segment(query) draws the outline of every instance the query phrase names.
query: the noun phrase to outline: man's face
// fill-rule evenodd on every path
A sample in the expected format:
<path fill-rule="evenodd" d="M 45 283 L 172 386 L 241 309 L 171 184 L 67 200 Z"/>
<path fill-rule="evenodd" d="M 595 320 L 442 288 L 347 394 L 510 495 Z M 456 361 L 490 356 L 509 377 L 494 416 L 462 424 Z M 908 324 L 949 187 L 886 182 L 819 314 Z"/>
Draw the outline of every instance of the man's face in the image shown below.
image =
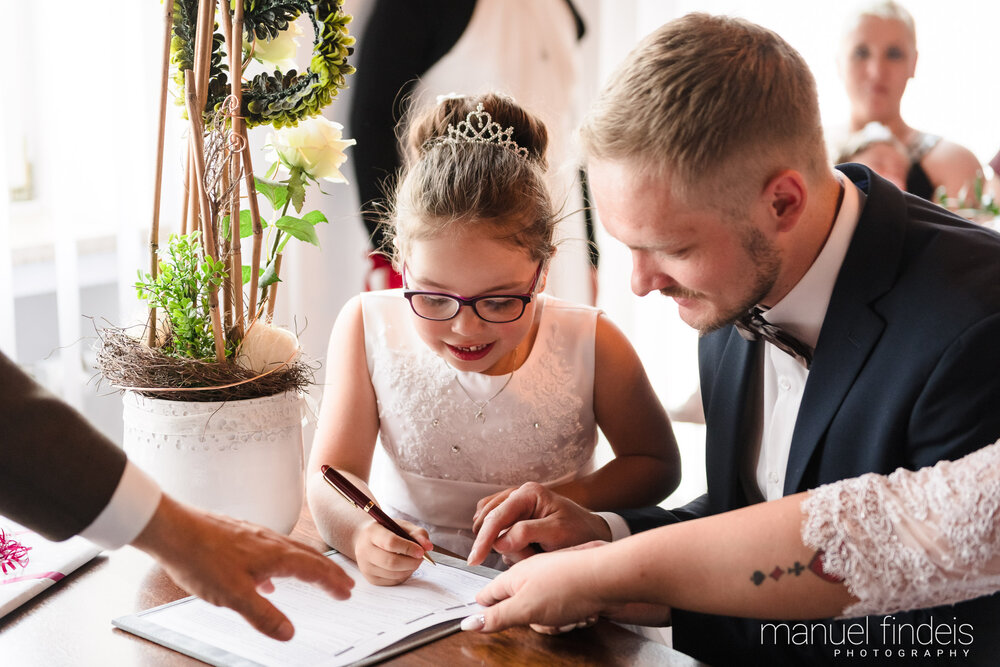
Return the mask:
<path fill-rule="evenodd" d="M 732 219 L 713 209 L 695 209 L 673 198 L 663 178 L 638 174 L 620 162 L 592 160 L 589 165 L 589 182 L 601 221 L 607 232 L 630 249 L 633 261 L 631 288 L 640 297 L 656 289 L 677 302 L 681 319 L 703 334 L 729 324 L 752 306 L 762 301 L 775 284 L 781 267 L 781 256 L 778 249 L 753 220 L 752 205 L 747 219 Z"/>

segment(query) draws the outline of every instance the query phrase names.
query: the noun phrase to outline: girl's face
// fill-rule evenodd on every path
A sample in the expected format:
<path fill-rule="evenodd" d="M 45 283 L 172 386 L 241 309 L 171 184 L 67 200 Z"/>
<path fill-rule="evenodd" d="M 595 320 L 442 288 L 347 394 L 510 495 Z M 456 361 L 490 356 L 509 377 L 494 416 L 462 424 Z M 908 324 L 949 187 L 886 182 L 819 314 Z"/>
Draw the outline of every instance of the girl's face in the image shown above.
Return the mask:
<path fill-rule="evenodd" d="M 872 121 L 887 122 L 893 121 L 899 114 L 900 102 L 908 81 L 914 74 L 917 56 L 916 48 L 906 27 L 901 21 L 871 16 L 863 16 L 855 28 L 845 37 L 839 66 L 852 107 L 852 113 L 856 121 L 862 124 Z"/>
<path fill-rule="evenodd" d="M 467 298 L 489 295 L 525 294 L 529 292 L 538 267 L 526 250 L 505 242 L 485 237 L 475 232 L 460 232 L 412 242 L 405 264 L 406 289 L 444 293 Z M 435 321 L 422 318 L 412 313 L 417 332 L 426 345 L 456 369 L 496 375 L 512 372 L 517 362 L 515 350 L 532 332 L 537 312 L 537 300 L 533 298 L 519 319 L 505 324 L 490 323 L 480 318 L 469 305 L 463 305 L 455 317 L 444 321 Z M 540 292 L 544 284 L 544 273 L 535 285 L 535 293 Z M 526 358 L 526 350 L 520 350 L 521 359 Z"/>

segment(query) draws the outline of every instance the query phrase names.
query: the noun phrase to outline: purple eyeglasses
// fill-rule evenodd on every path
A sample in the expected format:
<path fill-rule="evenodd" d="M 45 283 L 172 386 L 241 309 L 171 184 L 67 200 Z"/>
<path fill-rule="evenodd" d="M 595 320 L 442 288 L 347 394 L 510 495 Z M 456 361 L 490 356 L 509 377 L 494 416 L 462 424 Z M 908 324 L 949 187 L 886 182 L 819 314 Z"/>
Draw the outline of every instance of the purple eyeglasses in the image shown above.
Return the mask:
<path fill-rule="evenodd" d="M 403 294 L 410 304 L 412 310 L 419 317 L 434 321 L 447 321 L 458 315 L 462 306 L 470 306 L 477 316 L 487 322 L 500 324 L 516 321 L 522 316 L 528 303 L 533 299 L 535 288 L 543 266 L 540 262 L 528 291 L 524 294 L 511 294 L 487 295 L 468 298 L 446 293 L 425 291 L 405 290 Z M 406 268 L 404 264 L 404 285 L 406 282 Z"/>

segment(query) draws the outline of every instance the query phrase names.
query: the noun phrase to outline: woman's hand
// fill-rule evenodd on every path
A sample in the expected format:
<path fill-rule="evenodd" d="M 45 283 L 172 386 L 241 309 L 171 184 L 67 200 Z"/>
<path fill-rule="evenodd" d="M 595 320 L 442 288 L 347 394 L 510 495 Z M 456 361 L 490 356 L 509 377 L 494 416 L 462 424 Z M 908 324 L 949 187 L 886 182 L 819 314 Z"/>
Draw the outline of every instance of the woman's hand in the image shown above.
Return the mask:
<path fill-rule="evenodd" d="M 537 631 L 550 634 L 588 625 L 601 616 L 624 622 L 659 625 L 669 622 L 670 609 L 663 605 L 628 603 L 618 598 L 613 578 L 602 555 L 608 547 L 605 543 L 592 542 L 578 548 L 538 555 L 517 564 L 494 579 L 477 596 L 477 601 L 487 607 L 482 614 L 469 617 L 462 624 L 463 630 L 495 632 L 515 626 L 529 625 Z"/>
<path fill-rule="evenodd" d="M 420 543 L 419 545 L 401 538 L 373 520 L 365 525 L 357 532 L 354 542 L 354 550 L 356 561 L 362 573 L 369 582 L 383 586 L 391 586 L 404 582 L 420 566 L 424 553 L 434 549 L 426 530 L 404 520 L 397 520 L 397 523 Z"/>

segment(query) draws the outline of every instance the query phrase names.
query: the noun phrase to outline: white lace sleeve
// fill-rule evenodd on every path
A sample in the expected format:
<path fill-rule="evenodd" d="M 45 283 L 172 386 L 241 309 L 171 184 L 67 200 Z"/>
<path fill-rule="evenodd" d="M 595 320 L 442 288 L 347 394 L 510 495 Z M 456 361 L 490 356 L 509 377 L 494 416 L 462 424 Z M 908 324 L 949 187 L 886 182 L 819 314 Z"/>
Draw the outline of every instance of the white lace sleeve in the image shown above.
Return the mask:
<path fill-rule="evenodd" d="M 841 578 L 858 601 L 843 610 L 842 618 L 950 604 L 1000 590 L 1000 441 L 953 462 L 944 461 L 919 471 L 898 470 L 888 476 L 870 474 L 823 486 L 811 491 L 801 507 L 805 516 L 801 535 L 806 546 L 824 551 L 824 571 Z"/>

